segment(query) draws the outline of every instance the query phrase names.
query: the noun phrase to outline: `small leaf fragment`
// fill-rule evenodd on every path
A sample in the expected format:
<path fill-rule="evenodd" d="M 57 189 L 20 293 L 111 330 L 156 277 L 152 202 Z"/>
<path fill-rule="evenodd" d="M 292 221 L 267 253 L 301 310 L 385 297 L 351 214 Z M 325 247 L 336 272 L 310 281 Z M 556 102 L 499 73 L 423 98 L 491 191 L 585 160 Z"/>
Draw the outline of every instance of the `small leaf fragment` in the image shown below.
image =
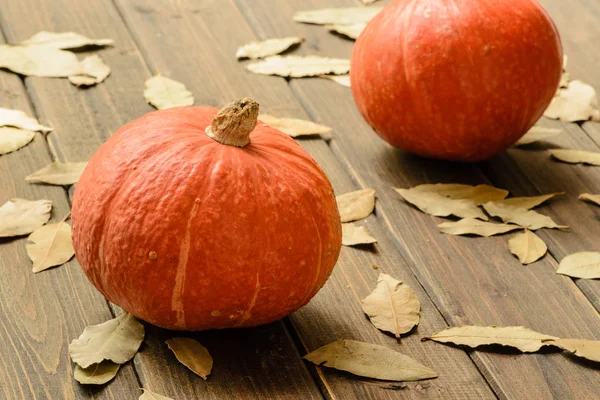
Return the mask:
<path fill-rule="evenodd" d="M 319 75 L 319 77 L 333 81 L 343 86 L 347 87 L 351 87 L 350 75 L 348 74 L 344 74 L 346 75 Z"/>
<path fill-rule="evenodd" d="M 362 307 L 364 312 L 369 316 L 370 320 L 374 326 L 381 330 L 393 333 L 399 339 L 400 335 L 408 332 L 419 323 L 420 315 L 420 303 L 416 294 L 412 289 L 401 282 L 386 274 L 381 273 L 377 282 L 377 286 L 369 296 L 362 300 Z"/>
<path fill-rule="evenodd" d="M 30 117 L 25 113 L 23 111 L 4 108 L 0 108 L 0 126 L 6 126 L 15 127 L 21 129 L 35 131 L 48 132 L 53 130 L 52 128 L 41 125 L 39 123 L 35 118 Z"/>
<path fill-rule="evenodd" d="M 365 23 L 369 21 L 383 9 L 383 7 L 350 7 L 346 8 L 332 8 L 302 11 L 294 13 L 293 20 L 297 22 L 322 25 L 339 24 L 349 25 L 359 23 Z"/>
<path fill-rule="evenodd" d="M 332 128 L 306 120 L 291 118 L 281 118 L 267 114 L 261 114 L 258 118 L 261 122 L 265 123 L 287 134 L 292 137 L 319 135 L 329 136 L 332 132 Z"/>
<path fill-rule="evenodd" d="M 519 229 L 519 226 L 511 224 L 502 224 L 482 221 L 477 219 L 470 218 L 466 218 L 455 222 L 446 222 L 438 225 L 438 227 L 442 233 L 453 235 L 474 235 L 487 237 L 502 234 Z"/>
<path fill-rule="evenodd" d="M 33 263 L 33 272 L 38 273 L 54 266 L 62 265 L 71 259 L 74 255 L 74 249 L 72 243 L 72 234 L 70 225 L 63 220 L 59 222 L 42 226 L 29 235 L 26 247 L 28 255 Z"/>
<path fill-rule="evenodd" d="M 562 121 L 569 122 L 585 121 L 589 120 L 596 121 L 600 121 L 600 110 L 598 110 L 598 101 L 596 93 L 593 87 L 578 80 L 569 81 L 566 88 L 561 88 L 553 99 L 550 105 L 544 113 L 544 116 L 553 119 L 558 119 Z"/>
<path fill-rule="evenodd" d="M 547 341 L 547 344 L 555 346 L 567 351 L 578 357 L 587 359 L 588 360 L 596 362 L 600 362 L 600 341 L 596 341 L 581 339 L 562 339 L 559 338 Z"/>
<path fill-rule="evenodd" d="M 522 137 L 515 143 L 515 147 L 527 145 L 536 142 L 545 140 L 558 135 L 562 133 L 562 129 L 556 129 L 534 126 Z"/>
<path fill-rule="evenodd" d="M 559 87 L 559 89 L 568 87 L 568 83 L 571 81 L 569 72 L 566 70 L 568 62 L 568 58 L 566 54 L 563 57 L 563 68 L 560 82 Z"/>
<path fill-rule="evenodd" d="M 9 127 L 0 127 L 0 155 L 7 154 L 17 150 L 25 146 L 31 142 L 35 136 L 35 132 L 29 130 L 25 130 L 17 128 Z"/>
<path fill-rule="evenodd" d="M 451 343 L 458 345 L 467 346 L 471 348 L 488 345 L 498 345 L 512 347 L 526 353 L 535 352 L 548 345 L 546 341 L 558 338 L 551 336 L 539 333 L 522 326 L 509 326 L 505 327 L 493 326 L 463 326 L 459 327 L 450 327 L 424 339 L 444 343 Z"/>
<path fill-rule="evenodd" d="M 371 236 L 364 226 L 357 226 L 353 223 L 342 223 L 342 245 L 347 246 L 352 246 L 368 244 L 372 244 L 377 242 L 377 240 Z"/>
<path fill-rule="evenodd" d="M 104 361 L 98 364 L 94 364 L 84 369 L 77 365 L 75 366 L 74 375 L 74 379 L 82 384 L 101 385 L 107 383 L 115 377 L 120 367 L 121 366 L 110 361 Z"/>
<path fill-rule="evenodd" d="M 464 184 L 424 184 L 413 187 L 412 190 L 435 193 L 452 199 L 463 200 L 469 200 L 473 202 L 478 206 L 491 201 L 497 201 L 505 199 L 509 193 L 507 190 L 497 188 L 489 185 L 483 184 L 475 186 Z"/>
<path fill-rule="evenodd" d="M 561 260 L 557 273 L 560 274 L 576 278 L 589 279 L 600 279 L 600 252 L 579 252 L 567 256 Z"/>
<path fill-rule="evenodd" d="M 149 389 L 142 388 L 140 389 L 144 392 L 143 393 L 139 398 L 138 400 L 173 400 L 173 399 L 157 393 L 155 393 L 149 390 Z"/>
<path fill-rule="evenodd" d="M 32 201 L 16 198 L 8 201 L 0 208 L 0 237 L 10 237 L 23 235 L 31 233 L 45 224 L 49 220 L 52 207 L 52 202 L 49 200 L 42 200 Z"/>
<path fill-rule="evenodd" d="M 180 106 L 190 106 L 194 104 L 194 95 L 181 83 L 166 77 L 159 75 L 157 75 L 145 81 L 144 97 L 147 102 L 160 110 Z"/>
<path fill-rule="evenodd" d="M 274 75 L 293 78 L 308 77 L 331 74 L 348 74 L 350 69 L 350 60 L 315 56 L 270 56 L 261 61 L 247 65 L 247 69 L 253 73 L 265 75 Z"/>
<path fill-rule="evenodd" d="M 544 228 L 555 229 L 568 229 L 568 226 L 561 226 L 557 224 L 549 217 L 532 210 L 516 207 L 498 202 L 490 202 L 483 205 L 486 212 L 492 216 L 501 218 L 505 223 L 514 224 L 527 228 L 531 230 L 536 230 Z"/>
<path fill-rule="evenodd" d="M 87 162 L 68 163 L 63 163 L 58 161 L 54 161 L 41 169 L 29 175 L 25 179 L 26 181 L 32 183 L 45 183 L 55 185 L 69 185 L 77 183 L 87 164 Z"/>
<path fill-rule="evenodd" d="M 544 241 L 531 231 L 525 228 L 525 231 L 515 236 L 509 240 L 509 248 L 512 254 L 518 257 L 520 262 L 525 265 L 533 263 L 543 257 L 547 252 L 547 247 Z"/>
<path fill-rule="evenodd" d="M 342 223 L 360 220 L 368 217 L 373 212 L 375 205 L 375 191 L 372 189 L 362 189 L 364 190 L 353 191 L 336 197 L 338 207 Z"/>
<path fill-rule="evenodd" d="M 564 191 L 551 194 L 527 197 L 514 197 L 499 201 L 496 201 L 496 203 L 510 206 L 520 208 L 531 209 L 536 207 L 542 204 L 548 200 L 558 196 L 564 195 Z"/>
<path fill-rule="evenodd" d="M 256 42 L 252 42 L 238 48 L 236 55 L 237 59 L 242 59 L 246 58 L 251 59 L 258 59 L 279 54 L 304 41 L 304 38 L 300 37 L 286 37 L 284 38 L 278 38 L 268 39 L 264 41 Z"/>
<path fill-rule="evenodd" d="M 91 55 L 93 56 L 86 57 L 81 63 L 83 70 L 81 75 L 77 75 L 69 76 L 68 78 L 71 83 L 77 86 L 91 86 L 103 82 L 111 73 L 110 67 L 104 63 L 100 57 L 96 55 Z"/>
<path fill-rule="evenodd" d="M 582 163 L 591 165 L 596 166 L 600 166 L 600 152 L 592 152 L 580 150 L 558 149 L 552 149 L 554 150 L 549 150 L 550 154 L 556 159 L 563 162 L 574 164 Z"/>
<path fill-rule="evenodd" d="M 176 337 L 166 341 L 166 343 L 169 348 L 175 355 L 179 362 L 180 362 L 196 374 L 207 381 L 207 377 L 211 372 L 213 364 L 213 360 L 207 349 L 194 339 L 182 337 Z"/>
<path fill-rule="evenodd" d="M 118 364 L 122 364 L 130 360 L 137 352 L 144 338 L 144 326 L 132 315 L 126 312 L 117 317 L 100 324 L 86 327 L 78 339 L 74 339 L 69 346 L 69 353 L 73 361 L 83 368 L 87 368 L 91 365 L 100 363 L 106 359 Z"/>
<path fill-rule="evenodd" d="M 408 189 L 403 189 L 395 188 L 396 191 L 408 202 L 427 214 L 440 217 L 447 217 L 453 215 L 462 218 L 475 218 L 483 220 L 488 220 L 488 218 L 483 212 L 473 201 L 469 200 L 453 199 L 434 192 L 422 191 L 416 188 Z"/>
<path fill-rule="evenodd" d="M 318 366 L 323 366 L 349 372 L 355 375 L 382 380 L 395 381 L 413 381 L 434 378 L 438 377 L 435 371 L 421 364 L 410 357 L 383 346 L 351 340 L 339 340 L 322 347 L 302 357 Z"/>
<path fill-rule="evenodd" d="M 73 50 L 91 46 L 98 47 L 112 46 L 115 42 L 111 39 L 91 39 L 85 36 L 72 32 L 52 32 L 42 31 L 37 33 L 28 39 L 20 43 L 21 46 L 40 46 L 65 50 L 69 49 Z"/>
<path fill-rule="evenodd" d="M 325 26 L 329 31 L 338 33 L 351 39 L 357 39 L 360 34 L 364 29 L 366 27 L 366 23 L 357 23 L 353 24 L 339 24 L 327 25 Z"/>
<path fill-rule="evenodd" d="M 82 71 L 82 66 L 74 53 L 49 47 L 37 46 L 22 46 L 0 45 L 0 68 L 5 68 L 19 74 L 27 76 L 52 77 L 67 77 L 73 75 L 79 75 Z"/>
<path fill-rule="evenodd" d="M 585 201 L 593 203 L 599 206 L 600 206 L 600 194 L 592 194 L 584 193 L 579 196 L 579 199 Z"/>

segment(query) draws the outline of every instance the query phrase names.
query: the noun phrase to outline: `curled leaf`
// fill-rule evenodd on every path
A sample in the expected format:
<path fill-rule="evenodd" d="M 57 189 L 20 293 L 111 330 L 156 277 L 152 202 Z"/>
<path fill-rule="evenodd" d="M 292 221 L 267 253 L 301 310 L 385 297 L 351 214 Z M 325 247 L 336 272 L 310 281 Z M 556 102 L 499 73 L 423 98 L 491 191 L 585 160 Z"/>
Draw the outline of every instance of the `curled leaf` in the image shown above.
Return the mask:
<path fill-rule="evenodd" d="M 353 223 L 342 223 L 342 245 L 347 246 L 352 246 L 368 244 L 372 244 L 377 242 L 377 240 L 371 236 L 364 226 L 357 226 Z"/>
<path fill-rule="evenodd" d="M 350 60 L 315 56 L 270 56 L 261 61 L 247 65 L 247 69 L 254 73 L 266 75 L 274 75 L 294 78 L 315 76 L 331 74 L 348 74 L 350 69 Z"/>
<path fill-rule="evenodd" d="M 25 130 L 17 128 L 9 127 L 0 127 L 0 155 L 7 154 L 17 150 L 25 146 L 31 142 L 35 136 L 35 132 L 29 130 Z"/>
<path fill-rule="evenodd" d="M 32 183 L 45 183 L 55 185 L 70 185 L 76 183 L 79 179 L 87 164 L 87 162 L 70 163 L 64 163 L 57 161 L 55 161 L 30 175 L 25 178 L 26 181 Z"/>
<path fill-rule="evenodd" d="M 346 25 L 360 23 L 365 23 L 369 21 L 383 9 L 382 7 L 350 7 L 346 8 L 332 8 L 302 11 L 295 13 L 293 17 L 294 21 L 298 22 L 323 25 L 338 24 L 342 24 Z"/>
<path fill-rule="evenodd" d="M 213 360 L 207 349 L 198 342 L 190 338 L 180 337 L 176 337 L 166 341 L 166 343 L 169 348 L 175 355 L 179 362 L 180 362 L 196 374 L 205 380 L 211 372 L 213 364 Z"/>
<path fill-rule="evenodd" d="M 49 132 L 53 130 L 52 128 L 41 125 L 39 123 L 35 118 L 30 117 L 25 113 L 23 111 L 4 108 L 0 108 L 0 126 L 8 126 L 15 127 L 21 129 L 33 131 Z"/>
<path fill-rule="evenodd" d="M 373 212 L 375 205 L 375 191 L 372 189 L 365 189 L 347 193 L 336 197 L 338 207 L 342 223 L 360 220 L 368 217 Z"/>
<path fill-rule="evenodd" d="M 74 375 L 74 379 L 82 384 L 101 385 L 107 383 L 115 377 L 120 367 L 121 366 L 110 361 L 104 361 L 100 363 L 91 365 L 87 368 L 82 368 L 78 365 L 75 366 Z"/>
<path fill-rule="evenodd" d="M 471 218 L 466 218 L 455 222 L 446 222 L 438 225 L 438 227 L 442 233 L 453 235 L 474 235 L 487 237 L 502 234 L 519 229 L 519 226 L 510 224 L 502 224 L 487 222 Z"/>
<path fill-rule="evenodd" d="M 65 50 L 69 49 L 73 50 L 91 46 L 98 47 L 112 46 L 115 42 L 111 39 L 91 39 L 85 36 L 72 32 L 52 32 L 42 31 L 37 33 L 28 39 L 20 43 L 21 46 L 39 46 Z"/>
<path fill-rule="evenodd" d="M 74 255 L 74 249 L 72 243 L 72 238 L 71 227 L 64 220 L 57 223 L 45 225 L 39 228 L 29 235 L 26 247 L 28 255 L 33 263 L 33 272 L 38 273 L 54 266 L 62 265 L 71 259 Z"/>
<path fill-rule="evenodd" d="M 67 77 L 73 75 L 79 75 L 82 71 L 82 66 L 74 53 L 49 47 L 39 46 L 22 46 L 0 45 L 0 68 L 5 68 L 19 74 L 27 76 L 52 77 Z"/>
<path fill-rule="evenodd" d="M 600 152 L 592 152 L 580 150 L 558 149 L 554 149 L 549 151 L 553 158 L 563 162 L 575 164 L 581 163 L 596 166 L 600 166 Z"/>
<path fill-rule="evenodd" d="M 561 226 L 556 224 L 550 217 L 541 214 L 535 211 L 516 207 L 497 202 L 485 203 L 483 207 L 492 216 L 501 218 L 505 223 L 514 224 L 533 230 L 545 228 L 554 229 L 567 229 L 569 226 Z"/>
<path fill-rule="evenodd" d="M 545 140 L 558 135 L 562 133 L 562 130 L 558 129 L 546 128 L 542 127 L 534 126 L 522 137 L 515 143 L 515 147 L 527 145 L 536 142 Z"/>
<path fill-rule="evenodd" d="M 318 135 L 328 136 L 332 133 L 332 128 L 306 120 L 291 118 L 281 118 L 267 114 L 262 114 L 257 118 L 262 122 L 267 124 L 287 134 L 292 137 L 296 137 Z"/>
<path fill-rule="evenodd" d="M 560 274 L 576 278 L 589 279 L 600 279 L 600 252 L 579 252 L 567 256 L 561 260 L 557 273 Z"/>
<path fill-rule="evenodd" d="M 157 75 L 145 81 L 144 97 L 147 102 L 160 110 L 180 106 L 190 106 L 194 104 L 194 95 L 181 83 L 166 77 L 159 75 Z"/>
<path fill-rule="evenodd" d="M 418 190 L 417 188 L 407 189 L 403 189 L 395 188 L 396 191 L 408 202 L 427 214 L 440 217 L 447 217 L 453 215 L 462 218 L 474 218 L 484 220 L 488 220 L 488 218 L 483 212 L 473 201 L 469 200 L 453 199 L 433 192 Z"/>
<path fill-rule="evenodd" d="M 522 264 L 530 264 L 542 258 L 547 252 L 547 247 L 543 240 L 526 228 L 525 231 L 515 236 L 509 240 L 509 248 L 512 254 L 518 257 Z"/>
<path fill-rule="evenodd" d="M 582 200 L 593 203 L 599 206 L 600 206 L 600 194 L 590 194 L 584 193 L 579 196 L 579 199 Z"/>
<path fill-rule="evenodd" d="M 298 37 L 287 37 L 283 38 L 275 38 L 257 42 L 252 42 L 238 48 L 235 56 L 239 59 L 247 58 L 250 59 L 258 59 L 279 54 L 304 41 L 304 38 Z"/>
<path fill-rule="evenodd" d="M 406 355 L 399 353 L 383 346 L 351 340 L 339 340 L 322 347 L 304 356 L 305 359 L 319 366 L 323 366 L 349 372 L 356 375 L 375 379 L 393 381 L 411 381 L 436 378 L 437 374 L 432 370 Z"/>
<path fill-rule="evenodd" d="M 580 81 L 577 80 L 568 82 L 566 88 L 561 88 L 553 99 L 550 105 L 544 113 L 545 116 L 552 119 L 557 119 L 567 122 L 588 121 L 586 120 L 600 121 L 600 110 L 598 110 L 598 100 L 595 91 L 593 87 Z"/>
<path fill-rule="evenodd" d="M 337 33 L 345 36 L 351 39 L 357 39 L 360 34 L 364 29 L 366 27 L 366 23 L 357 23 L 353 24 L 340 24 L 326 25 L 326 29 L 332 32 L 336 32 Z"/>
<path fill-rule="evenodd" d="M 32 201 L 16 198 L 8 201 L 0 208 L 0 237 L 7 237 L 18 236 L 28 234 L 43 226 L 49 220 L 52 207 L 52 202 L 49 200 L 42 200 Z"/>

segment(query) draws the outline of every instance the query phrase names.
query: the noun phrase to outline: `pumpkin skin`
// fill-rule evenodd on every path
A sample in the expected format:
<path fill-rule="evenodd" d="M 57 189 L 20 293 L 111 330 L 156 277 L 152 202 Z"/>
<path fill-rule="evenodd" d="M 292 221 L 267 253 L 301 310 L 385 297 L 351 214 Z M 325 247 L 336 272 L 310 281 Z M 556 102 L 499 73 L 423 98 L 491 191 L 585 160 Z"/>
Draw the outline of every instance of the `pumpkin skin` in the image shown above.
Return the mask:
<path fill-rule="evenodd" d="M 536 0 L 397 0 L 386 7 L 363 30 L 354 47 L 350 72 L 352 92 L 359 111 L 379 136 L 394 146 L 422 156 L 457 161 L 478 161 L 488 159 L 507 149 L 529 130 L 542 115 L 556 93 L 562 72 L 563 54 L 559 35 L 552 20 Z"/>
<path fill-rule="evenodd" d="M 160 327 L 178 330 L 198 330 L 256 326 L 277 320 L 305 305 L 319 290 L 331 274 L 341 249 L 341 223 L 334 194 L 330 182 L 315 161 L 289 136 L 260 122 L 250 135 L 251 142 L 243 148 L 221 144 L 204 133 L 218 110 L 211 107 L 178 107 L 150 113 L 122 127 L 105 142 L 90 160 L 76 187 L 72 210 L 73 242 L 77 258 L 90 281 L 109 300 L 137 317 Z"/>

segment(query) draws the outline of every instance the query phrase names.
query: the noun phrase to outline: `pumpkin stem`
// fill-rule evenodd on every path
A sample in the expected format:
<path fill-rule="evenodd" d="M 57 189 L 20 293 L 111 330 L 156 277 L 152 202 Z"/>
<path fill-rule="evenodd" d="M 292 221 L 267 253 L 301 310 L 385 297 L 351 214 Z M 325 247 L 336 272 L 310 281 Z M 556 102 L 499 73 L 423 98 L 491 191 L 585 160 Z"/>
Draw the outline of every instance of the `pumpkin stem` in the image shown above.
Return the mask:
<path fill-rule="evenodd" d="M 238 147 L 244 147 L 250 143 L 250 134 L 256 126 L 258 121 L 259 105 L 256 101 L 247 97 L 233 102 L 232 102 L 223 107 L 212 120 L 212 124 L 205 129 L 206 134 L 221 144 L 230 145 Z"/>

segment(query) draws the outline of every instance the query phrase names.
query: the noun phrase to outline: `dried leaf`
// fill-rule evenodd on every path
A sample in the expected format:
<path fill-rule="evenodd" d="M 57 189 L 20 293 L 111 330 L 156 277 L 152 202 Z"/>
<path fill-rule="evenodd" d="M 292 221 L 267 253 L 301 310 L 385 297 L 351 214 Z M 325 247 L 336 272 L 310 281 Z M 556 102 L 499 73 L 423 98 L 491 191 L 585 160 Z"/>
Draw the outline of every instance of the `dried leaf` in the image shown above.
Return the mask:
<path fill-rule="evenodd" d="M 100 57 L 96 55 L 88 56 L 81 62 L 84 74 L 80 75 L 69 76 L 68 78 L 70 82 L 77 86 L 91 86 L 103 82 L 111 73 L 110 67 L 104 63 Z"/>
<path fill-rule="evenodd" d="M 39 123 L 36 119 L 28 116 L 22 111 L 4 108 L 0 108 L 0 126 L 9 126 L 17 128 L 26 130 L 48 132 L 53 130 L 52 128 L 41 125 Z"/>
<path fill-rule="evenodd" d="M 353 223 L 342 223 L 342 245 L 347 246 L 352 246 L 368 244 L 372 244 L 377 242 L 377 240 L 371 236 L 364 226 L 357 226 Z"/>
<path fill-rule="evenodd" d="M 16 198 L 8 201 L 0 208 L 0 237 L 10 237 L 23 235 L 31 233 L 45 224 L 49 220 L 52 207 L 52 202 L 49 200 L 42 200 L 32 201 Z"/>
<path fill-rule="evenodd" d="M 343 24 L 347 25 L 359 23 L 365 23 L 369 21 L 384 8 L 382 7 L 350 7 L 348 8 L 332 8 L 312 10 L 302 11 L 295 13 L 293 17 L 294 21 L 298 22 L 323 25 L 338 24 Z"/>
<path fill-rule="evenodd" d="M 600 206 L 600 194 L 590 194 L 584 193 L 579 196 L 579 199 L 593 203 L 599 206 Z"/>
<path fill-rule="evenodd" d="M 338 207 L 342 223 L 360 220 L 368 217 L 373 212 L 375 204 L 375 191 L 372 189 L 365 189 L 351 192 L 336 197 Z"/>
<path fill-rule="evenodd" d="M 357 39 L 361 32 L 363 31 L 367 24 L 365 23 L 357 23 L 353 24 L 339 24 L 327 25 L 325 26 L 328 30 L 345 36 L 351 39 Z"/>
<path fill-rule="evenodd" d="M 545 140 L 558 135 L 562 133 L 562 129 L 556 129 L 534 126 L 522 137 L 516 142 L 514 146 L 522 146 L 530 144 L 536 142 Z"/>
<path fill-rule="evenodd" d="M 304 38 L 300 37 L 286 37 L 284 38 L 275 38 L 262 41 L 249 43 L 239 48 L 236 53 L 236 57 L 239 59 L 249 58 L 250 59 L 258 59 L 279 54 L 304 41 Z"/>
<path fill-rule="evenodd" d="M 497 201 L 505 199 L 509 193 L 507 190 L 501 189 L 485 184 L 475 186 L 463 184 L 424 184 L 413 187 L 412 189 L 417 191 L 437 193 L 438 194 L 452 199 L 463 200 L 469 200 L 479 205 L 492 201 Z"/>
<path fill-rule="evenodd" d="M 132 359 L 138 350 L 144 338 L 144 327 L 134 316 L 128 313 L 124 313 L 117 317 L 100 324 L 86 327 L 81 335 L 78 339 L 74 339 L 69 346 L 69 353 L 73 361 L 83 368 L 86 368 L 93 364 L 98 364 L 105 360 L 109 360 L 118 364 L 122 364 Z"/>
<path fill-rule="evenodd" d="M 563 57 L 563 71 L 560 82 L 559 89 L 568 87 L 568 83 L 571 81 L 570 76 L 566 69 L 567 67 L 568 62 L 568 58 L 565 54 Z"/>
<path fill-rule="evenodd" d="M 160 75 L 156 75 L 146 81 L 145 86 L 144 97 L 147 102 L 158 109 L 165 109 L 180 106 L 190 106 L 194 104 L 194 98 L 192 93 L 181 83 L 166 77 Z"/>
<path fill-rule="evenodd" d="M 344 74 L 346 75 L 319 75 L 319 77 L 333 81 L 343 86 L 347 87 L 351 87 L 350 75 L 348 74 Z"/>
<path fill-rule="evenodd" d="M 471 218 L 467 218 L 454 222 L 446 222 L 438 225 L 438 227 L 442 233 L 453 235 L 475 235 L 487 237 L 502 234 L 519 229 L 519 226 L 510 224 L 501 224 L 482 221 Z"/>
<path fill-rule="evenodd" d="M 166 341 L 166 343 L 169 348 L 175 355 L 179 362 L 180 362 L 196 374 L 206 380 L 212 369 L 213 364 L 213 360 L 207 349 L 198 342 L 190 338 L 180 337 L 176 337 Z"/>
<path fill-rule="evenodd" d="M 26 181 L 32 183 L 45 183 L 55 185 L 69 185 L 74 184 L 78 181 L 88 162 L 66 163 L 62 163 L 58 161 L 54 161 L 41 169 L 29 175 L 25 179 Z"/>
<path fill-rule="evenodd" d="M 91 39 L 79 34 L 72 32 L 59 32 L 61 33 L 42 31 L 37 33 L 28 39 L 19 44 L 23 46 L 29 46 L 33 45 L 65 50 L 70 49 L 72 50 L 90 46 L 97 47 L 112 46 L 115 42 L 111 39 Z"/>
<path fill-rule="evenodd" d="M 405 355 L 383 346 L 351 340 L 339 340 L 322 347 L 304 356 L 305 359 L 319 366 L 323 366 L 349 372 L 356 375 L 380 380 L 399 381 L 413 381 L 434 378 L 438 376 L 434 371 Z"/>
<path fill-rule="evenodd" d="M 562 339 L 548 340 L 546 344 L 555 346 L 567 351 L 578 357 L 596 362 L 600 362 L 600 341 L 594 341 L 582 339 Z"/>
<path fill-rule="evenodd" d="M 547 247 L 543 240 L 539 238 L 536 234 L 525 228 L 525 231 L 511 238 L 508 243 L 511 253 L 518 257 L 521 263 L 526 265 L 535 262 L 544 256 L 547 252 Z"/>
<path fill-rule="evenodd" d="M 262 114 L 257 118 L 262 122 L 267 124 L 287 134 L 292 137 L 296 137 L 318 135 L 330 136 L 332 128 L 306 120 L 290 118 L 281 118 L 267 114 Z"/>
<path fill-rule="evenodd" d="M 274 75 L 294 78 L 315 76 L 331 74 L 348 74 L 350 69 L 350 60 L 315 56 L 273 56 L 265 58 L 263 61 L 247 65 L 247 69 L 254 73 L 266 75 Z"/>
<path fill-rule="evenodd" d="M 147 389 L 143 388 L 141 389 L 143 393 L 139 398 L 138 400 L 173 400 L 173 399 L 153 392 Z"/>
<path fill-rule="evenodd" d="M 566 122 L 588 121 L 586 120 L 600 121 L 600 110 L 598 110 L 598 101 L 594 87 L 577 80 L 568 83 L 567 88 L 561 88 L 553 99 L 548 109 L 544 112 L 544 116 L 553 119 L 559 119 Z"/>
<path fill-rule="evenodd" d="M 54 266 L 62 265 L 71 259 L 74 255 L 74 251 L 72 243 L 72 233 L 70 225 L 63 220 L 61 222 L 45 225 L 39 228 L 29 235 L 26 247 L 28 255 L 33 263 L 33 272 L 37 273 Z"/>
<path fill-rule="evenodd" d="M 565 275 L 576 278 L 589 279 L 600 279 L 600 252 L 580 252 L 566 256 L 560 263 L 557 272 L 559 274 Z"/>
<path fill-rule="evenodd" d="M 419 323 L 420 315 L 420 302 L 413 290 L 399 281 L 388 275 L 381 273 L 378 279 L 377 286 L 371 294 L 361 301 L 363 310 L 369 317 L 373 325 L 381 330 L 393 333 L 399 339 L 400 335 L 408 332 Z"/>
<path fill-rule="evenodd" d="M 501 204 L 519 208 L 531 209 L 536 207 L 542 204 L 548 200 L 552 198 L 557 196 L 564 195 L 564 191 L 555 193 L 544 195 L 528 197 L 516 197 L 510 198 L 500 201 L 495 202 Z"/>
<path fill-rule="evenodd" d="M 28 130 L 23 130 L 18 128 L 8 127 L 0 127 L 0 155 L 7 154 L 17 150 L 25 146 L 32 141 L 35 136 L 35 132 Z"/>
<path fill-rule="evenodd" d="M 115 377 L 120 367 L 121 366 L 110 361 L 104 361 L 98 364 L 94 364 L 84 369 L 77 365 L 75 366 L 74 375 L 74 379 L 83 384 L 101 385 L 107 383 Z"/>
<path fill-rule="evenodd" d="M 74 53 L 49 47 L 37 46 L 22 46 L 0 45 L 0 68 L 5 68 L 19 74 L 27 76 L 52 77 L 67 77 L 73 75 L 79 75 L 82 71 L 82 66 Z"/>
<path fill-rule="evenodd" d="M 562 226 L 558 225 L 549 217 L 532 210 L 529 210 L 525 208 L 520 208 L 498 202 L 490 202 L 483 205 L 486 212 L 492 216 L 501 218 L 505 223 L 514 224 L 533 230 L 536 230 L 544 228 L 555 229 L 568 229 L 568 226 Z"/>
<path fill-rule="evenodd" d="M 552 149 L 554 150 L 549 150 L 552 156 L 556 159 L 563 162 L 575 164 L 582 163 L 596 166 L 600 166 L 600 152 L 592 152 L 579 150 L 559 149 Z"/>
<path fill-rule="evenodd" d="M 483 220 L 488 220 L 488 218 L 476 204 L 470 200 L 462 200 L 446 197 L 434 192 L 422 191 L 416 188 L 408 189 L 403 189 L 395 188 L 396 191 L 408 202 L 427 214 L 442 217 L 447 217 L 453 215 L 462 218 L 477 218 Z"/>
<path fill-rule="evenodd" d="M 531 330 L 522 326 L 509 326 L 505 327 L 491 326 L 463 326 L 459 327 L 450 327 L 424 339 L 431 340 L 442 343 L 450 343 L 476 348 L 480 346 L 491 345 L 498 345 L 512 347 L 524 352 L 535 352 L 548 345 L 546 341 L 558 338 L 542 334 Z"/>

